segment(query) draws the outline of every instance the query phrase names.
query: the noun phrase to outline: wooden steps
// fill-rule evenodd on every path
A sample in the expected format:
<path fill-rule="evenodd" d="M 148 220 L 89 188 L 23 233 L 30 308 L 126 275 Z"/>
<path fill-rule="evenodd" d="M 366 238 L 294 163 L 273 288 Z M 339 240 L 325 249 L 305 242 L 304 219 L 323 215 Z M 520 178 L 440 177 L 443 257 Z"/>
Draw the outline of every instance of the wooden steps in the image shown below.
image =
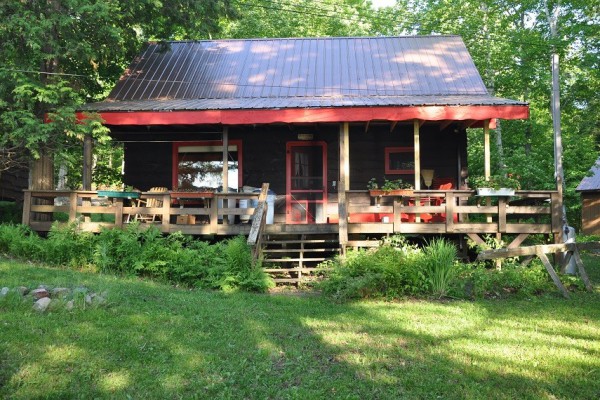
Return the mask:
<path fill-rule="evenodd" d="M 289 283 L 293 283 L 297 284 L 303 281 L 314 279 L 318 264 L 329 259 L 333 258 L 340 253 L 339 243 L 336 236 L 324 237 L 318 237 L 323 235 L 313 235 L 304 234 L 300 235 L 271 235 L 263 241 L 262 255 L 264 264 L 269 264 L 274 266 L 264 268 L 265 272 L 269 273 L 278 284 Z"/>

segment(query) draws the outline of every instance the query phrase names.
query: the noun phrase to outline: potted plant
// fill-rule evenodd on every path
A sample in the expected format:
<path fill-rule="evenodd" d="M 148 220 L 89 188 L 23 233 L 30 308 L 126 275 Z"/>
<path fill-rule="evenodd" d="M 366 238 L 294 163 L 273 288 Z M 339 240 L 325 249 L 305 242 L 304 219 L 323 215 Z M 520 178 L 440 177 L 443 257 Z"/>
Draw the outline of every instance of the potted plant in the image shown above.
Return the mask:
<path fill-rule="evenodd" d="M 408 196 L 413 195 L 413 187 L 410 183 L 406 182 L 401 179 L 391 180 L 384 178 L 384 182 L 380 187 L 376 179 L 372 178 L 367 185 L 371 196 Z"/>
<path fill-rule="evenodd" d="M 515 190 L 520 189 L 520 182 L 511 174 L 504 175 L 492 175 L 489 179 L 485 179 L 485 177 L 480 176 L 472 178 L 469 180 L 472 187 L 477 190 L 477 194 L 480 196 L 511 196 L 515 194 Z"/>

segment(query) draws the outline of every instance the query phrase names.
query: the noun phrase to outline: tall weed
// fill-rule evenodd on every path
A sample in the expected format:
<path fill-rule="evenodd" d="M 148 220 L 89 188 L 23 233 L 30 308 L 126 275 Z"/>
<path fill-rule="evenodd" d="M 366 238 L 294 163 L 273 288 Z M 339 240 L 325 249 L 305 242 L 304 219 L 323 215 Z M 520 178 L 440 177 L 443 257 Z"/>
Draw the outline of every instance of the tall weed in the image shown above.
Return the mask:
<path fill-rule="evenodd" d="M 457 270 L 454 266 L 457 254 L 456 247 L 450 242 L 442 238 L 431 240 L 424 249 L 424 272 L 431 294 L 439 298 L 446 296 L 453 282 L 457 275 Z"/>

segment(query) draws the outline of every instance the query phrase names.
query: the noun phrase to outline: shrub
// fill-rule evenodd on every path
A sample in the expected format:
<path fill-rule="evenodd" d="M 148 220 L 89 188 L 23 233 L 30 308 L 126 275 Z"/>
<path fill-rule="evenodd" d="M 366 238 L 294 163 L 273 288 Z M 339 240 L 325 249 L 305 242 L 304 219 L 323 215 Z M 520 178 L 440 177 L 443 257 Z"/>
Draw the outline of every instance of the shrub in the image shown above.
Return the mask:
<path fill-rule="evenodd" d="M 366 250 L 362 249 L 348 251 L 345 259 L 339 258 L 322 265 L 330 269 L 323 269 L 326 279 L 318 285 L 325 294 L 340 300 L 345 300 L 361 298 L 397 298 L 405 296 L 423 294 L 426 289 L 425 282 L 421 267 L 422 263 L 422 254 L 413 246 L 408 244 L 403 238 L 395 237 L 396 238 L 385 242 L 377 249 Z"/>
<path fill-rule="evenodd" d="M 193 239 L 180 233 L 163 236 L 155 226 L 143 230 L 135 223 L 123 229 L 104 229 L 97 235 L 78 232 L 75 225 L 54 225 L 46 240 L 40 237 L 28 227 L 21 225 L 0 225 L 0 251 L 8 253 L 16 257 L 43 262 L 52 265 L 62 265 L 74 268 L 91 267 L 102 272 L 143 276 L 184 285 L 225 290 L 241 290 L 263 292 L 274 285 L 273 281 L 252 258 L 251 250 L 243 236 L 213 245 Z"/>
<path fill-rule="evenodd" d="M 455 287 L 455 294 L 460 297 L 479 298 L 486 298 L 507 297 L 513 295 L 523 297 L 528 297 L 556 290 L 547 272 L 541 263 L 535 261 L 524 267 L 516 262 L 504 261 L 502 269 L 490 268 L 486 268 L 485 263 L 467 264 L 462 267 L 458 283 Z"/>
<path fill-rule="evenodd" d="M 54 265 L 67 265 L 73 267 L 90 264 L 92 260 L 92 252 L 94 240 L 94 236 L 90 233 L 86 233 L 78 232 L 76 223 L 60 225 L 55 224 L 53 225 L 43 246 L 44 250 L 42 258 L 44 262 Z"/>
<path fill-rule="evenodd" d="M 11 223 L 18 224 L 21 220 L 22 213 L 22 209 L 18 206 L 16 202 L 6 201 L 0 201 L 0 223 Z"/>

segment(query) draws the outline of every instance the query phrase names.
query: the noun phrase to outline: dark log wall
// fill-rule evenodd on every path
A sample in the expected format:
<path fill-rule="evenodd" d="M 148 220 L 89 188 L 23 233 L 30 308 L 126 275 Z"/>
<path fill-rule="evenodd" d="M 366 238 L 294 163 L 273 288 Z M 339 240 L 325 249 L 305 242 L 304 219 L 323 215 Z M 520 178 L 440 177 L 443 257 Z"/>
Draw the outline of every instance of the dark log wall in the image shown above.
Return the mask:
<path fill-rule="evenodd" d="M 24 168 L 14 168 L 0 173 L 0 200 L 22 201 L 23 197 L 23 190 L 28 188 L 29 171 Z"/>
<path fill-rule="evenodd" d="M 372 126 L 365 132 L 365 126 L 352 126 L 350 133 L 350 144 L 351 190 L 366 190 L 368 181 L 375 177 L 381 186 L 385 178 L 391 180 L 400 178 L 414 184 L 414 175 L 385 174 L 385 147 L 412 147 L 414 143 L 413 124 L 398 124 L 391 133 L 389 125 Z M 420 130 L 421 158 L 421 169 L 434 169 L 434 178 L 450 178 L 456 188 L 459 183 L 459 157 L 462 166 L 466 168 L 466 131 L 462 129 L 453 130 L 452 126 L 440 132 L 439 125 L 431 123 L 423 125 Z M 425 188 L 422 181 L 421 186 Z"/>
<path fill-rule="evenodd" d="M 313 134 L 313 141 L 325 142 L 327 146 L 327 169 L 328 191 L 333 190 L 331 182 L 338 179 L 338 125 L 322 126 L 306 125 L 308 126 L 295 126 L 291 129 L 286 126 L 258 126 L 252 129 L 230 129 L 230 139 L 241 139 L 243 148 L 243 185 L 260 187 L 263 182 L 269 182 L 271 189 L 277 194 L 284 194 L 286 190 L 286 147 L 288 142 L 298 142 L 298 134 Z"/>
<path fill-rule="evenodd" d="M 132 143 L 125 143 L 124 149 L 125 159 L 125 170 L 124 183 L 144 191 L 148 190 L 152 187 L 163 187 L 172 188 L 172 144 L 167 142 L 151 143 Z"/>
<path fill-rule="evenodd" d="M 243 162 L 242 185 L 260 187 L 263 182 L 269 182 L 272 190 L 278 194 L 284 194 L 286 189 L 286 144 L 291 141 L 298 141 L 298 134 L 313 134 L 313 141 L 324 141 L 327 145 L 327 191 L 331 194 L 336 193 L 339 176 L 339 162 L 338 151 L 339 125 L 312 124 L 291 126 L 277 125 L 246 127 L 230 127 L 230 140 L 241 140 Z M 211 131 L 187 130 L 177 127 L 170 136 L 168 130 L 141 132 L 122 130 L 113 133 L 114 138 L 125 140 L 125 183 L 143 190 L 156 186 L 172 187 L 172 143 L 168 142 L 169 138 L 184 141 L 220 140 L 220 127 L 212 127 Z M 385 163 L 384 156 L 386 147 L 413 146 L 413 123 L 398 124 L 391 133 L 389 124 L 373 124 L 367 128 L 365 124 L 350 125 L 350 173 L 352 190 L 366 190 L 367 182 L 374 177 L 382 184 L 384 176 L 388 179 L 402 178 L 412 183 L 414 177 L 406 175 L 385 175 Z M 426 123 L 421 128 L 421 169 L 435 169 L 435 177 L 451 178 L 456 187 L 459 183 L 459 161 L 466 167 L 466 130 L 456 129 L 451 126 L 441 132 L 438 124 Z M 156 142 L 144 142 L 144 140 L 156 140 Z"/>

